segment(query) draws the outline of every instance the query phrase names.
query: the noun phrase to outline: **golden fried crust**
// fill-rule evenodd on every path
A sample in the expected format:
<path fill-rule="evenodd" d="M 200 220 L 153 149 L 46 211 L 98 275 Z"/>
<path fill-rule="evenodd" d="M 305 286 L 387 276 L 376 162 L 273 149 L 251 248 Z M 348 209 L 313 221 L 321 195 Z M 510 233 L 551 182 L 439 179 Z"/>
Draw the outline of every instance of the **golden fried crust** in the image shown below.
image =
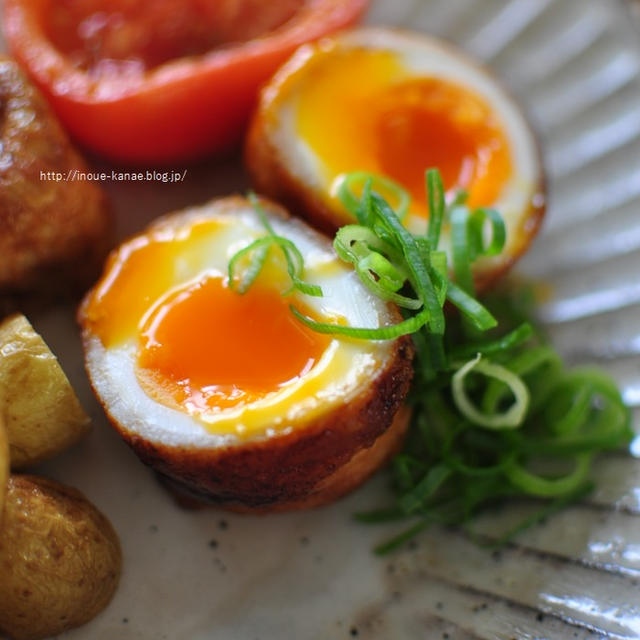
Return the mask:
<path fill-rule="evenodd" d="M 409 425 L 411 410 L 404 405 L 397 413 L 390 427 L 376 439 L 370 447 L 361 449 L 349 461 L 319 482 L 308 495 L 297 500 L 283 501 L 262 506 L 249 507 L 244 504 L 227 502 L 223 507 L 234 512 L 261 514 L 315 508 L 331 503 L 357 488 L 384 465 L 390 458 L 401 450 Z M 179 504 L 187 508 L 196 508 L 205 506 L 201 498 L 189 491 L 182 485 L 165 477 L 160 477 L 161 481 L 173 494 Z"/>
<path fill-rule="evenodd" d="M 407 413 L 401 408 L 409 389 L 412 373 L 413 344 L 410 338 L 402 337 L 397 340 L 385 367 L 359 396 L 313 422 L 290 433 L 232 446 L 212 448 L 194 447 L 172 447 L 145 439 L 143 435 L 131 432 L 109 415 L 109 406 L 103 406 L 114 426 L 143 462 L 167 478 L 174 487 L 201 501 L 240 511 L 279 511 L 316 506 L 337 498 L 355 488 L 381 466 L 399 447 L 407 425 Z"/>
<path fill-rule="evenodd" d="M 88 285 L 96 274 L 108 247 L 111 225 L 111 218 L 103 191 L 94 183 L 70 178 L 85 174 L 87 168 L 43 98 L 27 80 L 15 62 L 6 58 L 0 59 L 0 295 L 34 291 L 67 291 Z M 51 172 L 63 176 L 60 181 L 54 180 Z"/>

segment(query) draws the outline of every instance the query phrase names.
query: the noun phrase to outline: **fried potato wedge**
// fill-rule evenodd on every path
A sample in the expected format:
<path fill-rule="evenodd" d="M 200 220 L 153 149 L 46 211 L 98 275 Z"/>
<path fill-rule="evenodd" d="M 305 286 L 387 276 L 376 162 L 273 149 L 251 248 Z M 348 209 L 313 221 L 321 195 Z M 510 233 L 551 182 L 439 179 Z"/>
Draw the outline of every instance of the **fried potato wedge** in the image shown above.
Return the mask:
<path fill-rule="evenodd" d="M 4 320 L 0 325 L 0 401 L 8 438 L 12 469 L 21 469 L 40 462 L 59 453 L 74 443 L 87 432 L 90 424 L 89 418 L 82 408 L 66 376 L 56 358 L 43 340 L 24 316 L 17 314 Z"/>
<path fill-rule="evenodd" d="M 12 475 L 9 480 L 3 522 L 0 535 L 0 634 L 5 633 L 15 640 L 33 640 L 49 637 L 83 624 L 95 617 L 110 601 L 118 583 L 121 565 L 121 552 L 118 538 L 110 523 L 80 492 L 48 479 L 23 475 Z"/>

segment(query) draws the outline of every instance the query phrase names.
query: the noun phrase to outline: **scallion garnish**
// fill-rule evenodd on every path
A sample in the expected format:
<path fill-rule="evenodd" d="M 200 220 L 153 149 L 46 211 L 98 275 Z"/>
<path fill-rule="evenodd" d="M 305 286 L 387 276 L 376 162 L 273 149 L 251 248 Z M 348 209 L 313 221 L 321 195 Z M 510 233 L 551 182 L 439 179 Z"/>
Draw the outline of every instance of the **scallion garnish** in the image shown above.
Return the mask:
<path fill-rule="evenodd" d="M 501 216 L 493 209 L 470 209 L 465 206 L 466 194 L 461 192 L 447 205 L 439 171 L 428 170 L 426 180 L 430 216 L 424 235 L 410 233 L 402 223 L 411 202 L 406 191 L 390 180 L 362 172 L 345 175 L 337 194 L 356 222 L 339 229 L 333 244 L 340 259 L 352 264 L 364 286 L 381 299 L 399 305 L 405 319 L 393 325 L 376 328 L 355 327 L 313 320 L 291 305 L 291 312 L 303 323 L 317 332 L 370 340 L 385 340 L 411 334 L 416 348 L 414 383 L 409 398 L 414 415 L 403 450 L 390 465 L 395 504 L 356 516 L 359 521 L 370 523 L 404 519 L 414 520 L 405 531 L 376 548 L 377 554 L 391 552 L 432 524 L 470 526 L 472 519 L 484 508 L 506 498 L 531 498 L 544 500 L 541 509 L 499 538 L 499 544 L 591 491 L 590 470 L 595 454 L 623 446 L 632 438 L 630 415 L 613 380 L 601 372 L 592 370 L 565 371 L 561 358 L 520 310 L 515 321 L 504 314 L 511 309 L 507 297 L 491 304 L 495 314 L 476 298 L 472 264 L 479 258 L 498 255 L 506 243 L 506 226 Z M 229 265 L 229 284 L 241 293 L 249 288 L 264 266 L 270 246 L 277 245 L 285 256 L 293 290 L 309 295 L 322 295 L 317 286 L 303 282 L 303 257 L 291 241 L 275 234 L 255 195 L 251 200 L 268 233 L 234 255 Z M 452 263 L 439 245 L 442 227 L 450 229 Z M 446 315 L 442 309 L 447 300 L 462 313 Z M 391 194 L 399 206 L 396 212 L 380 193 Z M 239 264 L 249 262 L 240 274 Z M 487 339 L 478 333 L 492 331 Z"/>
<path fill-rule="evenodd" d="M 528 389 L 520 377 L 505 367 L 492 362 L 478 354 L 477 357 L 460 366 L 453 375 L 451 381 L 451 388 L 454 401 L 461 414 L 473 424 L 492 429 L 512 429 L 520 427 L 527 412 L 529 401 L 529 393 Z M 514 398 L 513 404 L 503 412 L 496 410 L 489 412 L 483 412 L 474 405 L 465 388 L 465 380 L 473 371 L 503 383 L 509 388 Z"/>
<path fill-rule="evenodd" d="M 241 294 L 246 293 L 260 273 L 264 265 L 271 247 L 275 245 L 281 249 L 287 264 L 287 271 L 291 281 L 291 287 L 282 294 L 287 295 L 297 290 L 303 294 L 319 297 L 323 295 L 321 287 L 305 282 L 302 278 L 304 271 L 304 259 L 298 247 L 289 239 L 276 234 L 259 200 L 254 193 L 249 193 L 248 198 L 266 231 L 267 235 L 256 240 L 233 255 L 228 265 L 228 280 L 230 288 Z M 248 260 L 248 265 L 238 276 L 237 271 L 244 260 Z"/>

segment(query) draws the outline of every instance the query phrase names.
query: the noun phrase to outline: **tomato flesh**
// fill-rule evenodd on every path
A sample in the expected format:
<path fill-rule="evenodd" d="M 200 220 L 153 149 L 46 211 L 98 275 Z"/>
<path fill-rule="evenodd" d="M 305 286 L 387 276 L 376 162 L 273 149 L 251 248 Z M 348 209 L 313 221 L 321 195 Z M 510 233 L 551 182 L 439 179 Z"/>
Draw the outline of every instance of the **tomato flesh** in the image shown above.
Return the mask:
<path fill-rule="evenodd" d="M 148 0 L 144 2 L 132 0 L 57 0 L 46 15 L 45 30 L 49 39 L 59 51 L 65 54 L 76 68 L 100 75 L 111 72 L 142 71 L 156 67 L 173 59 L 202 54 L 232 43 L 242 42 L 264 35 L 287 23 L 305 3 L 305 0 L 281 0 L 266 2 L 262 0 Z"/>

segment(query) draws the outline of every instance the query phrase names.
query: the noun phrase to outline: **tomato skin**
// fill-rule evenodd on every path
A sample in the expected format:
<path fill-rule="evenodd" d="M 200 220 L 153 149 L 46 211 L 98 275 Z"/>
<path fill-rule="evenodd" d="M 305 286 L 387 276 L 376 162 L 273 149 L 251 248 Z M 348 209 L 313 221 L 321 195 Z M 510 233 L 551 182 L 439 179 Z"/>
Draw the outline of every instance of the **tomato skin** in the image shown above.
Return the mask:
<path fill-rule="evenodd" d="M 240 142 L 260 87 L 299 45 L 322 37 L 354 23 L 366 10 L 369 0 L 312 0 L 282 28 L 260 38 L 198 56 L 181 58 L 147 71 L 140 79 L 128 82 L 125 87 L 94 80 L 71 64 L 47 39 L 42 25 L 51 0 L 4 0 L 4 24 L 5 36 L 12 53 L 45 95 L 70 133 L 80 144 L 114 161 L 129 164 L 166 164 L 191 160 L 207 155 L 228 151 Z"/>

